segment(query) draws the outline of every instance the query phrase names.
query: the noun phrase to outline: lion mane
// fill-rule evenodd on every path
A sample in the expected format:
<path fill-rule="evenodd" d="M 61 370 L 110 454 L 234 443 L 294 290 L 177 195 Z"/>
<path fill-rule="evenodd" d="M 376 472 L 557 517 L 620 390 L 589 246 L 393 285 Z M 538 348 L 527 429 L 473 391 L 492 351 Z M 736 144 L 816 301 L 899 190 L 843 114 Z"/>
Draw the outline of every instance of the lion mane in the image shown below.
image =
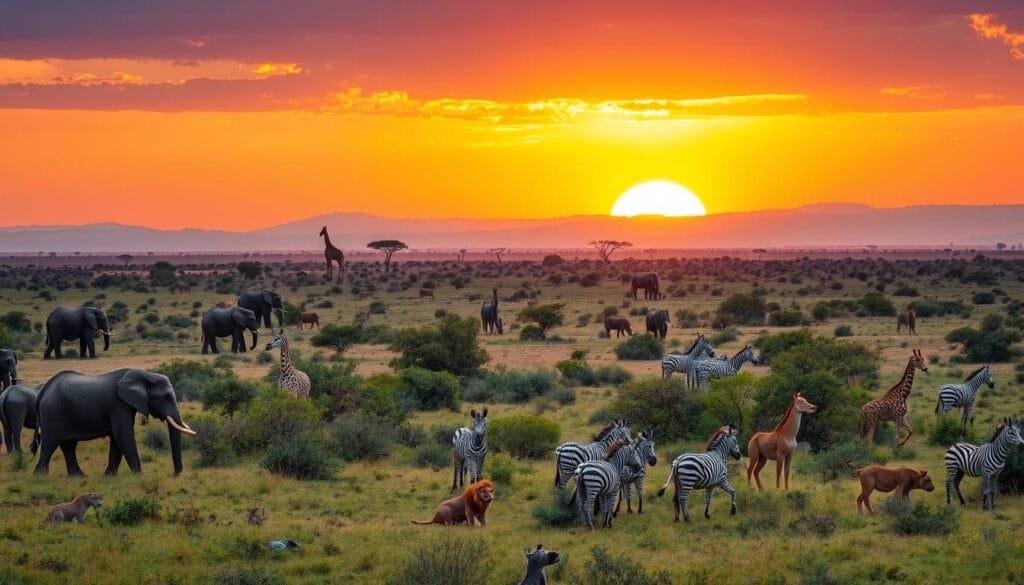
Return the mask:
<path fill-rule="evenodd" d="M 432 519 L 428 521 L 422 521 L 410 520 L 414 524 L 430 524 L 451 525 L 465 523 L 471 528 L 477 523 L 481 526 L 486 526 L 486 513 L 493 500 L 494 494 L 493 483 L 489 480 L 483 480 L 469 485 L 462 495 L 443 501 L 438 507 Z"/>

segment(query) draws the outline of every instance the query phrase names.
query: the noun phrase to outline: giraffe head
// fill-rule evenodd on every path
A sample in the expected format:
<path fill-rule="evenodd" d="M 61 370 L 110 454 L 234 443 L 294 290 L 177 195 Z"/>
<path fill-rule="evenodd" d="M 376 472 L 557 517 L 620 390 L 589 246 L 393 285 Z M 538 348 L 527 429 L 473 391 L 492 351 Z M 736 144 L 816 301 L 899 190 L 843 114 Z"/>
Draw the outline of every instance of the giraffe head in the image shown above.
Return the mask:
<path fill-rule="evenodd" d="M 323 225 L 321 230 L 319 234 L 319 236 L 323 237 L 327 235 L 327 229 L 325 225 Z"/>
<path fill-rule="evenodd" d="M 794 395 L 794 402 L 796 411 L 802 413 L 813 413 L 817 411 L 817 406 L 812 404 L 803 397 L 799 392 Z"/>
<path fill-rule="evenodd" d="M 287 337 L 283 330 L 278 333 L 267 345 L 265 349 L 268 351 L 272 349 L 280 347 L 287 342 Z"/>
<path fill-rule="evenodd" d="M 912 350 L 912 356 L 910 362 L 913 366 L 915 368 L 927 373 L 928 369 L 922 354 L 919 349 L 914 349 L 916 350 Z"/>

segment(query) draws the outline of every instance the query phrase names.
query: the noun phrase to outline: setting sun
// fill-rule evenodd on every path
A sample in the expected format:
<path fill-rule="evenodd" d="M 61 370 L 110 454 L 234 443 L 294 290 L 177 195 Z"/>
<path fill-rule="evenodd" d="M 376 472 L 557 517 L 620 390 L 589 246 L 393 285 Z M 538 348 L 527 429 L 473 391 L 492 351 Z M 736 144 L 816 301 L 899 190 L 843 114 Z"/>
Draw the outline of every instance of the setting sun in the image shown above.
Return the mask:
<path fill-rule="evenodd" d="M 613 206 L 610 214 L 614 216 L 630 217 L 640 215 L 659 215 L 672 217 L 691 216 L 706 216 L 706 209 L 701 199 L 688 189 L 674 182 L 663 180 L 655 180 L 637 184 L 624 192 L 617 200 Z"/>

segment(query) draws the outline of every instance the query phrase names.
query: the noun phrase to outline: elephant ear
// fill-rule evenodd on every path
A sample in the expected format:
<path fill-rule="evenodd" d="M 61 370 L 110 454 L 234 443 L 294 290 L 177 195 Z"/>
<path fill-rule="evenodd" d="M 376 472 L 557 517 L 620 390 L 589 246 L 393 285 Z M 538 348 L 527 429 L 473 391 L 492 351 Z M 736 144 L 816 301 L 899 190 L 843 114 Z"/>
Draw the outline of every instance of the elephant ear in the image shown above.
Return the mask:
<path fill-rule="evenodd" d="M 263 290 L 262 293 L 262 299 L 267 305 L 274 306 L 274 302 L 272 294 L 270 290 Z"/>
<path fill-rule="evenodd" d="M 96 313 L 91 310 L 86 310 L 84 313 L 84 319 L 86 323 L 91 329 L 96 330 L 99 328 Z"/>
<path fill-rule="evenodd" d="M 150 413 L 148 404 L 149 400 L 149 381 L 146 373 L 140 370 L 133 369 L 126 371 L 117 384 L 117 393 L 118 397 L 144 416 L 149 416 Z"/>
<path fill-rule="evenodd" d="M 240 327 L 245 327 L 245 315 L 243 310 L 236 309 L 233 313 L 233 319 Z"/>

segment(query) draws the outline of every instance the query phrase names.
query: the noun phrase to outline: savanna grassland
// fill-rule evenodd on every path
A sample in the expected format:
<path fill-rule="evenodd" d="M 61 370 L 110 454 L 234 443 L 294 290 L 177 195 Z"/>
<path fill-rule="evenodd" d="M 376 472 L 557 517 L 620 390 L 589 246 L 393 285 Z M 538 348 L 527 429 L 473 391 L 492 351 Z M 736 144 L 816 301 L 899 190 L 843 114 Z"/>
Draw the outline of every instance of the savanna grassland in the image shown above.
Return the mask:
<path fill-rule="evenodd" d="M 312 345 L 315 333 L 286 326 L 293 348 L 307 363 L 334 368 L 340 386 L 313 398 L 323 449 L 336 464 L 332 479 L 297 479 L 265 469 L 266 446 L 237 450 L 211 463 L 188 437 L 184 473 L 174 478 L 161 423 L 136 424 L 144 472 L 103 477 L 108 441 L 94 440 L 78 447 L 85 477 L 67 478 L 59 451 L 47 476 L 34 476 L 31 455 L 0 457 L 0 582 L 21 583 L 336 583 L 406 583 L 401 574 L 421 546 L 481 542 L 486 583 L 517 584 L 525 567 L 523 551 L 540 543 L 565 557 L 547 572 L 552 582 L 598 582 L 586 572 L 594 546 L 672 575 L 654 583 L 1024 583 L 1024 497 L 1000 494 L 995 512 L 981 511 L 980 479 L 964 479 L 967 507 L 945 512 L 943 446 L 928 444 L 936 426 L 935 389 L 942 383 L 959 382 L 979 365 L 945 337 L 958 327 L 997 328 L 1007 346 L 1006 360 L 992 363 L 995 389 L 983 388 L 975 410 L 974 435 L 983 441 L 1002 417 L 1024 414 L 1024 384 L 1018 376 L 1024 262 L 979 257 L 971 260 L 798 259 L 766 262 L 724 259 L 588 262 L 543 266 L 538 262 L 399 262 L 390 275 L 374 262 L 347 266 L 343 284 L 323 282 L 315 264 L 262 265 L 246 279 L 233 264 L 156 267 L 137 264 L 66 268 L 0 267 L 0 315 L 23 312 L 0 329 L 0 340 L 18 348 L 21 384 L 35 387 L 65 368 L 93 374 L 125 367 L 154 368 L 177 359 L 195 360 L 253 383 L 259 397 L 269 392 L 263 383 L 279 355 L 260 351 L 272 335 L 264 329 L 255 352 L 200 356 L 199 320 L 206 309 L 245 290 L 275 289 L 293 310 L 317 311 L 322 325 L 352 325 L 373 333 L 342 351 Z M 662 390 L 689 396 L 696 420 L 674 421 L 639 407 L 629 411 L 658 422 L 658 465 L 649 469 L 643 515 L 620 513 L 611 529 L 584 530 L 576 518 L 569 526 L 551 527 L 553 457 L 511 458 L 492 440 L 485 474 L 495 479 L 497 495 L 486 530 L 409 525 L 410 518 L 426 519 L 450 493 L 451 457 L 434 439 L 468 423 L 470 408 L 489 407 L 490 431 L 511 415 L 540 416 L 557 425 L 559 441 L 586 440 L 618 411 L 624 391 L 660 377 L 659 360 L 618 360 L 615 339 L 601 338 L 603 313 L 614 309 L 643 333 L 643 307 L 667 309 L 673 317 L 665 351 L 685 350 L 699 331 L 709 334 L 716 350 L 730 355 L 766 336 L 806 329 L 814 339 L 860 344 L 875 367 L 829 381 L 856 407 L 897 383 L 914 347 L 928 359 L 929 373 L 919 373 L 909 402 L 914 435 L 904 448 L 893 447 L 891 423 L 883 426 L 869 450 L 855 445 L 856 408 L 797 454 L 789 493 L 774 490 L 774 464 L 761 473 L 767 491 L 759 494 L 744 481 L 745 457 L 733 466 L 739 514 L 728 515 L 728 496 L 716 491 L 709 521 L 702 517 L 703 494 L 693 493 L 690 524 L 674 523 L 671 499 L 653 497 L 676 454 L 698 450 L 729 408 L 672 385 Z M 485 396 L 514 372 L 544 372 L 554 389 L 520 403 L 463 399 L 455 409 L 419 410 L 405 398 L 390 344 L 400 329 L 434 327 L 452 315 L 476 319 L 493 286 L 498 288 L 505 333 L 476 339 L 489 356 L 481 370 L 497 373 L 490 386 L 474 386 L 479 371 L 458 380 L 462 395 Z M 879 462 L 927 469 L 935 477 L 936 491 L 912 493 L 933 527 L 897 534 L 884 512 L 872 517 L 856 513 L 857 481 L 835 464 L 846 451 L 860 464 Z M 42 323 L 52 308 L 90 302 L 117 316 L 110 350 L 93 360 L 43 360 Z M 754 431 L 768 430 L 778 421 L 759 411 L 758 399 L 787 384 L 759 385 L 781 362 L 743 367 L 742 383 L 761 392 L 713 383 L 711 390 L 740 397 L 731 418 L 743 417 L 741 450 Z M 341 462 L 334 428 L 354 410 L 371 410 L 387 436 L 372 458 Z M 243 403 L 231 417 L 212 405 L 204 411 L 202 387 L 180 397 L 185 420 L 229 435 L 254 416 Z M 44 525 L 48 507 L 88 491 L 103 495 L 104 510 L 81 525 Z M 564 323 L 550 328 L 545 340 L 521 340 L 516 315 L 526 307 L 560 303 Z M 622 276 L 650 270 L 660 273 L 665 300 L 634 301 Z M 719 312 L 724 300 L 738 294 L 763 303 L 761 320 Z M 895 315 L 912 302 L 935 314 L 917 318 L 917 336 L 897 335 Z M 119 524 L 113 510 L 128 501 L 145 503 L 136 525 Z M 581 349 L 575 360 L 601 376 L 566 379 L 564 361 Z M 262 544 L 279 538 L 298 540 L 301 550 L 269 553 Z M 819 413 L 804 416 L 805 423 L 838 411 L 832 404 L 817 402 Z M 247 523 L 247 508 L 265 510 L 262 527 Z M 374 406 L 355 398 L 361 386 L 373 387 Z M 181 281 L 190 282 L 190 293 L 169 293 Z M 881 511 L 887 496 L 876 492 L 873 505 Z M 434 299 L 419 297 L 421 288 L 434 290 Z M 812 399 L 819 388 L 798 388 Z M 646 421 L 632 418 L 634 432 Z"/>

